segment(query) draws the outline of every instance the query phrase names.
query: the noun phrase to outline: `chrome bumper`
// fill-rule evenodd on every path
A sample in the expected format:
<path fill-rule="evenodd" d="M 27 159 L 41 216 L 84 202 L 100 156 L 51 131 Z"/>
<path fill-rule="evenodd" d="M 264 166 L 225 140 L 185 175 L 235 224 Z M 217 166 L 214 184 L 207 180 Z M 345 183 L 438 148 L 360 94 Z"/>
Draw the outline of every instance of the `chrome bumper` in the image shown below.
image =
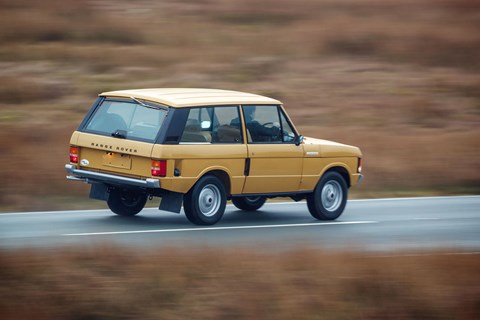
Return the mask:
<path fill-rule="evenodd" d="M 362 181 L 364 176 L 362 175 L 364 174 L 360 174 L 358 179 L 357 184 L 360 184 Z"/>
<path fill-rule="evenodd" d="M 65 168 L 68 174 L 71 174 L 65 178 L 69 180 L 79 181 L 83 181 L 89 183 L 99 183 L 97 182 L 106 183 L 116 184 L 123 185 L 128 185 L 137 187 L 150 188 L 160 188 L 160 181 L 156 179 L 148 178 L 145 180 L 131 178 L 108 174 L 77 169 L 74 165 L 66 164 Z"/>

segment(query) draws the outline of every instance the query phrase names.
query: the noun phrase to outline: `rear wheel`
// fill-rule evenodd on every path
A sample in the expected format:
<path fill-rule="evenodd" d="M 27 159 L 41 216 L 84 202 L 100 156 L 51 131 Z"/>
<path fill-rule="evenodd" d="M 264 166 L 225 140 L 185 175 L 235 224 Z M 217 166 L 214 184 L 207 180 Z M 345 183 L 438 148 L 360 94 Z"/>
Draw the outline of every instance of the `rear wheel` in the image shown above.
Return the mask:
<path fill-rule="evenodd" d="M 246 211 L 255 211 L 262 207 L 265 203 L 266 201 L 266 197 L 262 196 L 248 196 L 244 197 L 233 197 L 232 200 L 232 204 L 239 209 Z"/>
<path fill-rule="evenodd" d="M 111 211 L 118 215 L 123 216 L 133 216 L 139 213 L 144 207 L 147 200 L 147 194 L 137 191 L 129 189 L 122 189 L 116 188 L 111 190 L 107 203 Z"/>
<path fill-rule="evenodd" d="M 337 172 L 332 171 L 326 173 L 320 180 L 315 189 L 314 192 L 307 197 L 307 204 L 310 214 L 315 218 L 321 220 L 333 220 L 339 217 L 343 212 L 345 208 L 348 194 L 348 188 L 344 178 Z"/>
<path fill-rule="evenodd" d="M 184 209 L 187 219 L 194 224 L 199 225 L 212 225 L 218 222 L 222 217 L 224 213 L 226 205 L 226 193 L 225 188 L 221 181 L 216 177 L 212 175 L 208 175 L 201 178 L 194 186 L 184 197 Z"/>

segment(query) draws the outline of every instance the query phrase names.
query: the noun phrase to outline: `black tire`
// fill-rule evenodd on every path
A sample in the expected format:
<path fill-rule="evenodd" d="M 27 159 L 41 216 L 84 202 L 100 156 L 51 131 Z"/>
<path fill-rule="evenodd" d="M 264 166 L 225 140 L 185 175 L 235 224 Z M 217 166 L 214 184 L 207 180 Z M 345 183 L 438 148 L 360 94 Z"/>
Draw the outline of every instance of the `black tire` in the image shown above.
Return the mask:
<path fill-rule="evenodd" d="M 224 213 L 226 205 L 226 193 L 225 188 L 221 181 L 216 177 L 212 175 L 208 175 L 201 178 L 187 194 L 185 194 L 183 203 L 186 216 L 191 223 L 198 225 L 212 225 L 218 222 L 222 217 Z"/>
<path fill-rule="evenodd" d="M 107 203 L 111 211 L 118 215 L 123 216 L 133 216 L 139 213 L 144 207 L 147 200 L 147 194 L 137 191 L 129 189 L 124 189 L 116 188 L 111 190 Z"/>
<path fill-rule="evenodd" d="M 334 171 L 328 172 L 321 178 L 312 194 L 307 196 L 307 204 L 310 214 L 315 218 L 319 220 L 335 220 L 342 214 L 345 208 L 348 195 L 348 188 L 345 179 L 338 173 Z"/>
<path fill-rule="evenodd" d="M 239 209 L 246 211 L 255 211 L 262 207 L 265 203 L 266 201 L 266 197 L 262 196 L 249 196 L 245 197 L 233 197 L 232 200 L 233 205 Z"/>

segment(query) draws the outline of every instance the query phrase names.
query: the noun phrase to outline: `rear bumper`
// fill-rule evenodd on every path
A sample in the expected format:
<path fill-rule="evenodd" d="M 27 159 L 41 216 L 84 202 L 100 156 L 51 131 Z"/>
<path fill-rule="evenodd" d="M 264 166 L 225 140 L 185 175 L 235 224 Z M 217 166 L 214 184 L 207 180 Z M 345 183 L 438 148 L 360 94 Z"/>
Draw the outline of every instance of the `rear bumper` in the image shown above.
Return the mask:
<path fill-rule="evenodd" d="M 69 175 L 66 178 L 69 180 L 77 181 L 81 181 L 89 183 L 107 183 L 117 185 L 125 185 L 139 187 L 143 188 L 158 189 L 160 188 L 160 181 L 157 179 L 148 178 L 144 180 L 131 178 L 115 175 L 96 172 L 89 171 L 85 170 L 77 169 L 74 165 L 66 164 L 65 167 L 66 170 Z"/>

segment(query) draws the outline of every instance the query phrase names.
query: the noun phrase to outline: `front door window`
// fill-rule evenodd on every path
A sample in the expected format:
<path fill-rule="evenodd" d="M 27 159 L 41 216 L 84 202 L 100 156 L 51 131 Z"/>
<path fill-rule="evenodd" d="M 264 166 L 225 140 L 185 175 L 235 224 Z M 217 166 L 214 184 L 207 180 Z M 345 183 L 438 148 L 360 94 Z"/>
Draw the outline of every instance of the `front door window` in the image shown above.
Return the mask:
<path fill-rule="evenodd" d="M 248 142 L 251 143 L 293 143 L 295 138 L 294 130 L 287 120 L 281 109 L 277 106 L 267 106 L 263 105 L 259 106 L 253 105 L 243 105 L 243 111 L 247 130 Z"/>

